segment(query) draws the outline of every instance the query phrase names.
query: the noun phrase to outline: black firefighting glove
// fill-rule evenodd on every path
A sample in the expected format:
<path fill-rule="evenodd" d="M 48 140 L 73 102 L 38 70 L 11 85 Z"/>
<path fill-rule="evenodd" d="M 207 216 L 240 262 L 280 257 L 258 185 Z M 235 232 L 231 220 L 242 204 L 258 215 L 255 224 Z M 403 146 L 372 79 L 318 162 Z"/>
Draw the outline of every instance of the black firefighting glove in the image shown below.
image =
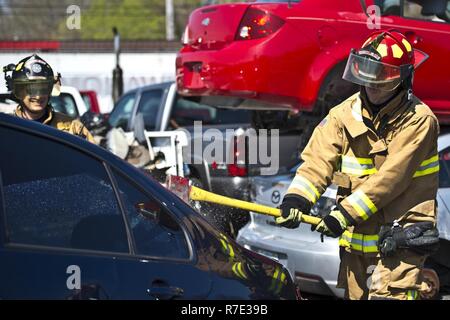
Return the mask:
<path fill-rule="evenodd" d="M 335 209 L 330 212 L 327 216 L 325 216 L 315 228 L 314 230 L 331 237 L 335 238 L 341 236 L 346 229 L 349 224 L 347 220 L 339 210 Z"/>
<path fill-rule="evenodd" d="M 286 195 L 283 199 L 281 206 L 280 204 L 281 216 L 275 219 L 276 224 L 280 225 L 280 226 L 288 228 L 297 228 L 301 221 L 301 217 L 304 212 L 305 205 L 305 201 L 301 197 L 294 195 Z"/>
<path fill-rule="evenodd" d="M 398 249 L 407 248 L 415 251 L 421 254 L 430 254 L 436 251 L 439 245 L 439 232 L 434 226 L 432 222 L 419 222 L 404 228 L 399 225 L 389 226 L 382 226 L 380 230 L 378 244 L 380 252 L 382 256 L 393 256 Z"/>

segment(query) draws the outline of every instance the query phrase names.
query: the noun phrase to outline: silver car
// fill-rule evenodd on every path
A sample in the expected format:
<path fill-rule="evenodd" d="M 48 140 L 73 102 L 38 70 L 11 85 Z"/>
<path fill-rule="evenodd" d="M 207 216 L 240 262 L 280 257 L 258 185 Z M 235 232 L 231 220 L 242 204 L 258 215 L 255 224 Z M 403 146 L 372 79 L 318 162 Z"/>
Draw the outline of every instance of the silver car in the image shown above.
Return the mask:
<path fill-rule="evenodd" d="M 338 239 L 324 237 L 323 242 L 318 232 L 311 232 L 311 227 L 306 224 L 302 224 L 296 229 L 281 228 L 275 224 L 272 217 L 251 212 L 251 220 L 238 234 L 237 241 L 249 249 L 265 255 L 274 259 L 285 265 L 303 292 L 339 297 L 343 297 L 344 291 L 336 287 L 340 259 L 339 258 Z M 449 284 L 444 284 L 442 280 L 450 278 L 450 263 L 448 259 L 450 244 L 450 134 L 439 136 L 438 147 L 440 163 L 440 184 L 437 198 L 438 204 L 438 225 L 441 241 L 441 250 L 429 259 L 428 265 L 435 268 L 441 279 L 441 290 Z M 252 200 L 258 203 L 275 207 L 280 204 L 295 174 L 297 166 L 285 174 L 273 177 L 255 177 L 252 182 Z M 315 216 L 323 216 L 327 214 L 335 203 L 336 187 L 332 185 L 326 191 L 312 209 L 311 214 Z"/>

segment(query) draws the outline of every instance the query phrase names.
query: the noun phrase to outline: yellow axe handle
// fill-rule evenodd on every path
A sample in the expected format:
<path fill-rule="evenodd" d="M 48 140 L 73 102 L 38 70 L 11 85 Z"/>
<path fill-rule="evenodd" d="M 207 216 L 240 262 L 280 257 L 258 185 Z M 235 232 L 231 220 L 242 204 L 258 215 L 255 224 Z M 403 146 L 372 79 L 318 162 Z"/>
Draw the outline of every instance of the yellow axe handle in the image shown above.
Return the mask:
<path fill-rule="evenodd" d="M 215 194 L 204 190 L 194 186 L 191 186 L 189 197 L 192 200 L 209 202 L 227 206 L 251 211 L 259 213 L 273 216 L 277 217 L 281 216 L 281 210 L 276 208 L 271 207 L 231 198 Z M 313 225 L 317 225 L 322 219 L 304 214 L 301 216 L 302 222 L 304 222 Z"/>

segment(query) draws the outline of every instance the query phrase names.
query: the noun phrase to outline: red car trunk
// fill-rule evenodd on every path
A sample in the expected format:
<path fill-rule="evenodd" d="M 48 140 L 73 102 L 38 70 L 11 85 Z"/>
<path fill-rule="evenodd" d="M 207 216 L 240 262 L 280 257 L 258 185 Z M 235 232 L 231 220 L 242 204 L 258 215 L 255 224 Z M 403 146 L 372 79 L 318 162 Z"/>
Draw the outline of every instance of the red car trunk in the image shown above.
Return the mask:
<path fill-rule="evenodd" d="M 230 5 L 220 5 L 210 6 L 196 10 L 191 14 L 188 26 L 186 30 L 188 42 L 193 48 L 203 50 L 217 50 L 222 48 L 234 40 L 236 32 L 244 14 L 250 4 L 232 4 Z"/>

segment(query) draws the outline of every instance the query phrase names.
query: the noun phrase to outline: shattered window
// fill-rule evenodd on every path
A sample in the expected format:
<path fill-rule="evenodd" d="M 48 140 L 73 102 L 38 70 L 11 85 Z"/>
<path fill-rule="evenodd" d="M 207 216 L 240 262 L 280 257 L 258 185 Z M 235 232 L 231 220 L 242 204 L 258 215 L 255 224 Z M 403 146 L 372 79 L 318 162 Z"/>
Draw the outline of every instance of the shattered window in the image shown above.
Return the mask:
<path fill-rule="evenodd" d="M 130 182 L 119 174 L 115 174 L 126 213 L 133 235 L 137 253 L 141 255 L 164 258 L 189 259 L 190 253 L 188 243 L 182 228 L 179 224 L 172 216 L 158 201 L 145 195 Z"/>
<path fill-rule="evenodd" d="M 3 152 L 0 158 L 0 165 L 8 242 L 19 244 L 91 250 L 118 252 L 128 252 L 128 245 L 123 218 L 118 205 L 110 182 L 102 163 L 74 149 L 46 139 L 5 128 L 0 128 L 0 148 Z"/>

